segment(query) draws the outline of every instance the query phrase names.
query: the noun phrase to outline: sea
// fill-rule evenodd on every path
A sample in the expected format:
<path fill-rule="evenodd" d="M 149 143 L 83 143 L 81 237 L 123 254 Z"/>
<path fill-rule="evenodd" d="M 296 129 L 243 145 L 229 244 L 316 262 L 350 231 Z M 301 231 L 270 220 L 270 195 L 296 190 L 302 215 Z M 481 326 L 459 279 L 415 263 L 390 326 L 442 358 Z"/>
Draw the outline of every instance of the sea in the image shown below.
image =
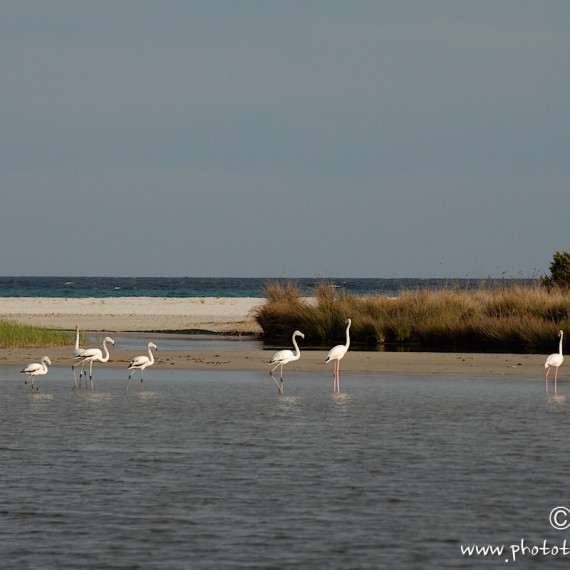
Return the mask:
<path fill-rule="evenodd" d="M 271 282 L 292 282 L 296 284 L 303 295 L 310 296 L 318 285 L 325 283 L 335 287 L 339 292 L 358 296 L 379 294 L 390 296 L 396 296 L 402 292 L 422 289 L 437 290 L 452 287 L 467 290 L 482 287 L 496 287 L 508 284 L 529 284 L 535 281 L 530 279 L 505 279 L 489 278 L 485 279 L 453 278 L 266 278 L 230 278 L 168 277 L 66 277 L 57 276 L 43 277 L 34 276 L 30 277 L 0 277 L 0 297 L 119 297 L 126 296 L 178 297 L 264 297 L 264 287 Z"/>

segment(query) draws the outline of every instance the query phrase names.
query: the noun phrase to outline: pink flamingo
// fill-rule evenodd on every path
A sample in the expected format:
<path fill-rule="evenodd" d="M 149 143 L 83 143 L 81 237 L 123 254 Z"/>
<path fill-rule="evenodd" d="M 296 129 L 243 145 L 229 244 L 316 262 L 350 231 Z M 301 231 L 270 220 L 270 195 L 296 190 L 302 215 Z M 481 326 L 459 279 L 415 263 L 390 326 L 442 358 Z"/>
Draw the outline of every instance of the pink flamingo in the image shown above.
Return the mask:
<path fill-rule="evenodd" d="M 83 353 L 85 349 L 80 348 L 79 343 L 80 345 L 80 339 L 79 326 L 76 324 L 75 346 L 74 344 L 73 358 L 78 359 Z M 72 370 L 74 377 L 74 387 L 78 386 L 77 385 L 77 379 L 75 371 L 75 364 L 72 365 Z M 80 381 L 83 374 L 83 364 L 80 371 Z"/>
<path fill-rule="evenodd" d="M 51 360 L 46 356 L 44 356 L 41 361 L 41 363 L 33 363 L 28 365 L 19 372 L 22 374 L 26 374 L 29 381 L 31 378 L 31 385 L 32 391 L 34 388 L 34 377 L 47 374 L 48 368 L 51 364 Z M 29 383 L 26 379 L 25 384 Z M 36 386 L 36 390 L 39 391 L 39 390 Z"/>
<path fill-rule="evenodd" d="M 81 376 L 84 364 L 89 362 L 89 371 L 91 390 L 93 391 L 94 387 L 93 386 L 92 371 L 93 363 L 96 361 L 103 363 L 108 362 L 110 355 L 106 343 L 108 342 L 114 345 L 115 341 L 109 337 L 105 337 L 103 344 L 103 351 L 97 348 L 85 349 L 81 352 L 82 353 L 74 358 L 81 365 L 80 378 L 80 386 L 81 384 Z M 76 388 L 77 384 L 73 387 Z"/>
<path fill-rule="evenodd" d="M 295 353 L 289 349 L 281 350 L 275 353 L 270 363 L 276 365 L 271 369 L 270 374 L 277 385 L 279 393 L 282 395 L 284 394 L 283 375 L 283 366 L 288 363 L 300 359 L 300 350 L 296 341 L 297 335 L 304 339 L 304 334 L 298 330 L 295 330 L 292 336 L 292 342 L 295 348 Z M 273 376 L 273 372 L 280 366 L 280 385 Z"/>
<path fill-rule="evenodd" d="M 333 392 L 337 392 L 340 393 L 340 361 L 345 355 L 349 349 L 350 343 L 349 331 L 351 324 L 351 320 L 350 318 L 345 322 L 347 323 L 346 334 L 346 343 L 343 345 L 338 345 L 332 348 L 329 352 L 325 364 L 334 361 L 333 376 Z"/>
<path fill-rule="evenodd" d="M 145 368 L 153 365 L 155 361 L 154 356 L 151 349 L 157 350 L 157 345 L 150 341 L 147 346 L 148 348 L 148 356 L 144 355 L 138 356 L 132 358 L 129 365 L 128 370 L 132 370 L 128 377 L 127 390 L 128 390 L 131 380 L 131 379 L 136 369 L 141 371 L 141 389 L 144 389 L 144 385 L 143 376 Z"/>
<path fill-rule="evenodd" d="M 561 329 L 558 334 L 560 338 L 559 345 L 559 352 L 557 353 L 550 354 L 547 358 L 545 362 L 546 375 L 545 376 L 546 391 L 548 394 L 548 378 L 551 367 L 555 367 L 555 376 L 554 380 L 555 384 L 555 392 L 557 392 L 557 378 L 559 366 L 563 364 L 564 358 L 562 353 L 563 335 L 564 334 Z"/>

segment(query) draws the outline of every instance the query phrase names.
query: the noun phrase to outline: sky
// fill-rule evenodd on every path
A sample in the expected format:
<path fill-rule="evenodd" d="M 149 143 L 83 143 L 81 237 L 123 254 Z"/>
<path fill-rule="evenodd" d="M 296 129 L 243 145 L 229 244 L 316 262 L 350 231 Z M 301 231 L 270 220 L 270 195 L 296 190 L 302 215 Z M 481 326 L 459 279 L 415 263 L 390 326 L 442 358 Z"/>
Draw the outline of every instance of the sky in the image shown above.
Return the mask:
<path fill-rule="evenodd" d="M 565 0 L 388 0 L 97 0 L 9 0 L 0 4 L 0 137 L 0 275 L 254 277 L 536 277 L 548 272 L 554 251 L 570 251 L 570 3 Z"/>

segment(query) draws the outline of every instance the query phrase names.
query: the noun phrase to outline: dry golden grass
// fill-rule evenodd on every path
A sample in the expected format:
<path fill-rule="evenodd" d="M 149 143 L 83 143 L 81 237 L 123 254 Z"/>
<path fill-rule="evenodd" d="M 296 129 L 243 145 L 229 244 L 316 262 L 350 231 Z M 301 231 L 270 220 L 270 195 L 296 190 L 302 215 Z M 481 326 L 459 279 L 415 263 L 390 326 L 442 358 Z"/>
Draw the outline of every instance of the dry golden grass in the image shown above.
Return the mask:
<path fill-rule="evenodd" d="M 283 284 L 272 283 L 266 287 L 266 302 L 257 310 L 255 318 L 263 330 L 265 339 L 278 340 L 288 338 L 295 329 L 304 331 L 306 344 L 321 345 L 344 339 L 345 319 L 352 318 L 351 336 L 352 342 L 375 346 L 382 343 L 393 345 L 414 345 L 423 350 L 470 350 L 525 352 L 553 352 L 556 348 L 556 331 L 568 329 L 570 310 L 570 293 L 560 290 L 549 291 L 539 286 L 506 285 L 496 288 L 480 288 L 473 292 L 452 288 L 438 291 L 424 290 L 403 293 L 397 297 L 375 296 L 361 297 L 337 293 L 335 288 L 325 284 L 317 287 L 314 299 L 303 299 L 296 284 L 287 282 Z"/>

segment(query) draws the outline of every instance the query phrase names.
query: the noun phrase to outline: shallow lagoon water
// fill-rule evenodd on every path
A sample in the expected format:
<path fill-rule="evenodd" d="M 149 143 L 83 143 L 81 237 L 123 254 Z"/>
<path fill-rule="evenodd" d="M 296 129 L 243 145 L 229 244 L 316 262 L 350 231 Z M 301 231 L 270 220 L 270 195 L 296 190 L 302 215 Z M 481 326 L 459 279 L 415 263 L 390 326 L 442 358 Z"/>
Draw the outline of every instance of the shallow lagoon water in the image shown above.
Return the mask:
<path fill-rule="evenodd" d="M 141 333 L 121 334 L 111 335 L 115 342 L 115 348 L 135 351 L 138 355 L 146 352 L 149 340 L 155 342 L 160 350 L 184 350 L 193 351 L 200 350 L 217 351 L 224 350 L 257 349 L 262 347 L 262 342 L 250 336 L 237 337 L 237 336 L 228 337 L 220 335 L 184 335 Z M 91 347 L 93 346 L 100 347 L 106 335 L 88 335 L 88 342 L 85 346 Z"/>
<path fill-rule="evenodd" d="M 553 530 L 548 521 L 552 508 L 569 504 L 567 480 L 570 464 L 567 439 L 570 426 L 570 386 L 560 385 L 558 397 L 544 395 L 542 379 L 342 375 L 342 395 L 332 395 L 332 374 L 289 373 L 285 377 L 285 397 L 279 397 L 269 375 L 256 372 L 228 372 L 149 369 L 145 375 L 145 391 L 139 391 L 136 380 L 127 392 L 125 369 L 95 366 L 95 392 L 71 390 L 71 370 L 55 366 L 39 381 L 40 393 L 31 393 L 14 367 L 2 365 L 0 373 L 3 412 L 0 419 L 0 559 L 11 568 L 121 569 L 358 568 L 474 568 L 505 567 L 508 556 L 461 556 L 460 545 L 543 544 L 562 545 L 569 532 Z M 561 556 L 533 557 L 517 558 L 515 567 L 561 567 L 569 562 Z"/>

